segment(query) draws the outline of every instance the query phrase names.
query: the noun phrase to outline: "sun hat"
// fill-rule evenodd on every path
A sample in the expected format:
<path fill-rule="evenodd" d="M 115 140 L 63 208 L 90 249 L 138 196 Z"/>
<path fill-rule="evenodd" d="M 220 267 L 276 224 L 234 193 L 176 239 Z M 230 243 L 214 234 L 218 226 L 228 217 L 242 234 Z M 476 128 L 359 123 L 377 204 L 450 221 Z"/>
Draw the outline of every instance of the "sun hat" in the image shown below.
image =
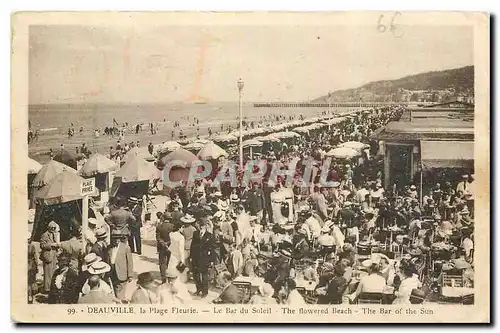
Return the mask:
<path fill-rule="evenodd" d="M 103 259 L 96 254 L 92 252 L 92 253 L 87 254 L 84 258 L 84 264 L 82 264 L 82 271 L 86 271 L 88 268 L 90 266 L 95 263 L 102 260 Z"/>
<path fill-rule="evenodd" d="M 192 216 L 193 215 L 187 214 L 185 215 L 184 216 L 180 218 L 181 222 L 188 224 L 193 223 L 197 220 Z"/>
<path fill-rule="evenodd" d="M 98 261 L 96 262 L 95 262 L 91 265 L 88 266 L 87 270 L 90 274 L 94 275 L 98 275 L 106 273 L 111 271 L 111 267 L 106 262 L 102 261 Z"/>
<path fill-rule="evenodd" d="M 106 238 L 108 234 L 106 229 L 102 228 L 98 229 L 95 233 L 95 237 L 98 239 L 101 239 Z M 114 233 L 117 231 L 113 230 L 113 234 Z"/>
<path fill-rule="evenodd" d="M 214 195 L 218 197 L 222 197 L 222 192 L 221 191 L 217 191 L 213 193 L 215 194 Z"/>

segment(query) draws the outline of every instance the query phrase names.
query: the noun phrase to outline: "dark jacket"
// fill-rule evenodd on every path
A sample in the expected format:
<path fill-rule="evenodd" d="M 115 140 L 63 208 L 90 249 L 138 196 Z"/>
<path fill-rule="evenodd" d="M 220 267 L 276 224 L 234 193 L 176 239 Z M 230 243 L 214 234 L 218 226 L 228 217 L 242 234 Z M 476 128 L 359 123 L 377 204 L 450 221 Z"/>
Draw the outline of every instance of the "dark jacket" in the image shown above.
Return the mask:
<path fill-rule="evenodd" d="M 59 290 L 56 286 L 56 277 L 60 274 L 61 270 L 59 267 L 54 273 L 51 284 L 48 296 L 48 304 L 76 304 L 78 300 L 79 292 L 79 279 L 78 274 L 74 269 L 69 268 L 67 272 L 61 288 Z"/>
<path fill-rule="evenodd" d="M 247 206 L 248 204 L 249 210 L 251 215 L 255 215 L 263 209 L 263 204 L 264 196 L 263 191 L 259 189 L 255 190 L 251 189 L 248 193 Z"/>
<path fill-rule="evenodd" d="M 122 207 L 112 211 L 110 215 L 107 220 L 107 221 L 110 226 L 112 230 L 117 230 L 122 232 L 123 234 L 128 235 L 130 234 L 129 225 L 136 224 L 136 219 L 133 214 L 129 211 Z"/>
<path fill-rule="evenodd" d="M 164 253 L 168 252 L 168 247 L 170 244 L 170 235 L 169 235 L 174 229 L 174 225 L 168 221 L 165 221 L 157 226 L 156 228 L 156 232 L 157 250 L 159 253 Z"/>
<path fill-rule="evenodd" d="M 213 235 L 207 231 L 205 231 L 204 237 L 200 237 L 200 231 L 196 230 L 193 235 L 193 238 L 191 244 L 190 256 L 191 256 L 193 268 L 199 270 L 207 270 L 210 264 L 215 261 L 215 239 Z"/>

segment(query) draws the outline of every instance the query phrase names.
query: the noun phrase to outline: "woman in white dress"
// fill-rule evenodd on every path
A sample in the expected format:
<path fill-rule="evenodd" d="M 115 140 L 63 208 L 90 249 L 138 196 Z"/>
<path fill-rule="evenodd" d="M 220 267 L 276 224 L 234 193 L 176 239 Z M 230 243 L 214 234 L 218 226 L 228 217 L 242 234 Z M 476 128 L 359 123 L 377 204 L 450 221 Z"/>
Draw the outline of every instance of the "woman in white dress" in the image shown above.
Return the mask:
<path fill-rule="evenodd" d="M 421 283 L 416 275 L 413 274 L 413 271 L 409 265 L 404 265 L 404 266 L 400 268 L 404 278 L 401 282 L 398 291 L 395 292 L 396 299 L 393 302 L 393 304 L 407 305 L 411 305 L 410 301 L 410 297 L 412 293 L 413 289 L 417 289 L 421 287 Z"/>
<path fill-rule="evenodd" d="M 184 249 L 185 245 L 185 239 L 180 230 L 183 226 L 176 225 L 173 231 L 169 234 L 171 242 L 169 248 L 170 254 L 170 258 L 168 263 L 167 270 L 173 271 L 178 270 L 179 263 L 185 264 L 185 253 Z M 179 274 L 179 279 L 184 283 L 187 279 L 187 272 L 185 271 Z"/>

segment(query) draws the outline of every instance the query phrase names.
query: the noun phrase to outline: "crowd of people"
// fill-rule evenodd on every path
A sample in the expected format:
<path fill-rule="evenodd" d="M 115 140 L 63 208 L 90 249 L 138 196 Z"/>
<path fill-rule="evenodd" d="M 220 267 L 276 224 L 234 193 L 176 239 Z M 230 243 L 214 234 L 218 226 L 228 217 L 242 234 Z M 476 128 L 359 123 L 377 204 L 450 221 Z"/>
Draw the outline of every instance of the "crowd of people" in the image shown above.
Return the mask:
<path fill-rule="evenodd" d="M 283 169 L 296 164 L 297 181 L 290 183 L 279 177 L 277 182 L 269 182 L 269 175 L 240 187 L 225 183 L 215 186 L 210 177 L 171 190 L 166 208 L 151 216 L 151 209 L 143 208 L 142 198 L 114 198 L 106 209 L 104 222 L 91 219 L 87 247 L 82 246 L 81 230 L 77 228 L 73 238 L 62 242 L 57 239 L 57 223 L 50 223 L 41 240 L 45 292 L 49 303 L 89 303 L 184 304 L 206 298 L 211 288 L 218 288 L 220 295 L 212 302 L 226 304 L 287 304 L 292 305 L 358 303 L 404 304 L 419 303 L 440 291 L 450 275 L 462 277 L 452 283 L 465 287 L 473 287 L 474 211 L 474 174 L 464 175 L 463 180 L 456 184 L 449 182 L 433 186 L 429 193 L 420 193 L 415 183 L 384 188 L 382 161 L 378 156 L 379 144 L 370 138 L 374 131 L 401 116 L 402 107 L 392 107 L 380 112 L 358 114 L 334 129 L 309 134 L 277 149 L 271 149 L 256 158 L 279 164 Z M 124 287 L 134 276 L 132 253 L 141 253 L 141 227 L 146 220 L 156 223 L 156 239 L 160 276 L 159 287 L 151 271 L 138 274 L 137 289 L 129 300 L 124 295 Z M 312 172 L 311 184 L 298 181 L 303 175 L 305 160 L 315 160 L 314 166 L 318 171 L 324 162 L 325 152 L 345 141 L 359 141 L 368 145 L 356 159 L 334 161 L 330 167 L 327 179 L 332 186 L 322 186 L 318 172 Z M 186 283 L 194 281 L 197 290 L 189 293 Z"/>

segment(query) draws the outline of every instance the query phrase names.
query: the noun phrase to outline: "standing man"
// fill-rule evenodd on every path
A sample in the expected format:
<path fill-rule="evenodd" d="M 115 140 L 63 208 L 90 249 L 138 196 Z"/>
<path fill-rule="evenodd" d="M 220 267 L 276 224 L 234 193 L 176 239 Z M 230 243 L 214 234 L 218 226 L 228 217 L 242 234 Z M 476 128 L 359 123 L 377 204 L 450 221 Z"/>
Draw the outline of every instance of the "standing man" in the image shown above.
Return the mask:
<path fill-rule="evenodd" d="M 214 260 L 215 250 L 214 252 L 215 242 L 215 238 L 207 229 L 207 225 L 205 220 L 201 220 L 199 223 L 200 230 L 194 232 L 190 251 L 192 262 L 192 267 L 197 290 L 195 294 L 200 296 L 203 298 L 208 295 L 209 277 L 208 271 L 211 264 Z"/>
<path fill-rule="evenodd" d="M 184 255 L 186 264 L 192 273 L 191 259 L 190 261 L 191 250 L 191 246 L 194 234 L 197 230 L 194 225 L 195 219 L 191 215 L 187 215 L 180 218 L 180 220 L 183 225 L 180 232 L 184 237 Z"/>
<path fill-rule="evenodd" d="M 248 196 L 247 203 L 249 208 L 250 214 L 250 215 L 257 216 L 259 222 L 261 221 L 263 216 L 264 196 L 263 192 L 259 187 L 258 183 L 253 183 L 251 190 L 248 192 Z"/>
<path fill-rule="evenodd" d="M 41 251 L 40 258 L 43 263 L 44 287 L 44 291 L 47 295 L 49 292 L 53 274 L 56 269 L 57 265 L 57 245 L 58 247 L 57 235 L 59 226 L 56 222 L 52 221 L 48 224 L 47 231 L 42 234 L 40 239 L 40 243 Z"/>
<path fill-rule="evenodd" d="M 117 204 L 118 208 L 111 211 L 110 215 L 105 218 L 106 222 L 110 225 L 112 231 L 116 231 L 115 230 L 123 235 L 128 236 L 130 235 L 129 224 L 135 223 L 135 218 L 133 214 L 126 208 L 126 203 L 123 198 L 117 199 Z"/>
<path fill-rule="evenodd" d="M 125 241 L 126 237 L 118 232 L 115 231 L 111 236 L 111 247 L 109 251 L 109 255 L 111 267 L 111 279 L 116 295 L 119 299 L 124 299 L 124 287 L 126 283 L 132 281 L 133 265 L 132 254 L 130 248 Z"/>
<path fill-rule="evenodd" d="M 160 274 L 162 279 L 162 283 L 166 283 L 167 280 L 166 275 L 166 268 L 167 270 L 170 254 L 168 249 L 170 245 L 170 234 L 174 229 L 174 223 L 173 225 L 170 213 L 165 213 L 164 217 L 160 223 L 156 228 L 156 233 L 157 249 L 159 257 L 159 264 Z"/>
<path fill-rule="evenodd" d="M 134 197 L 129 197 L 129 203 L 131 207 L 131 212 L 134 218 L 129 220 L 129 224 L 130 234 L 128 240 L 131 251 L 140 255 L 142 254 L 141 243 L 141 238 L 142 216 L 142 202 L 138 199 Z"/>

